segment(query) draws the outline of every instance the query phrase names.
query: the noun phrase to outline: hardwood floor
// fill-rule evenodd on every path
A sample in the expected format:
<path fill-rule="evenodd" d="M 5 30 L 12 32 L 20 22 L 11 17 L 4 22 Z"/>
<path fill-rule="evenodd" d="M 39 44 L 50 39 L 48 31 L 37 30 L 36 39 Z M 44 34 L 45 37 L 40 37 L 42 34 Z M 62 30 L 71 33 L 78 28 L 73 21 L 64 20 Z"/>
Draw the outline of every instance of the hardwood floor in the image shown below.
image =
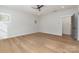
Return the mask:
<path fill-rule="evenodd" d="M 0 40 L 0 52 L 4 52 L 13 53 L 14 52 L 19 53 L 23 52 L 21 53 L 26 52 L 32 52 L 33 53 L 34 52 L 39 53 L 37 52 L 42 53 L 40 52 L 44 53 L 48 53 L 46 52 L 51 53 L 53 52 L 58 53 L 56 52 L 61 53 L 68 53 L 66 52 L 70 53 L 68 52 L 76 53 L 77 52 L 78 54 L 79 50 L 79 42 L 72 39 L 71 37 L 65 36 L 62 37 L 49 34 L 41 33 L 33 33 L 35 34 L 21 36 L 19 37 L 11 38 L 3 40 Z"/>

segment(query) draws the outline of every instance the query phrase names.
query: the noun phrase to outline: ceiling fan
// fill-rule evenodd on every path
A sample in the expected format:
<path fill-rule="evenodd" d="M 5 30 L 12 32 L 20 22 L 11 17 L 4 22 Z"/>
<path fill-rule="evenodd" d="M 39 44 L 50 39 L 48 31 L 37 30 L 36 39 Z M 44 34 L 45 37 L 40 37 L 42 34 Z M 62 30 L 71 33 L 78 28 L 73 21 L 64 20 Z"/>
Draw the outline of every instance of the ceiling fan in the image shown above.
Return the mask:
<path fill-rule="evenodd" d="M 31 7 L 34 9 L 39 9 L 37 10 L 41 11 L 41 8 L 45 5 L 36 5 L 36 7 Z"/>

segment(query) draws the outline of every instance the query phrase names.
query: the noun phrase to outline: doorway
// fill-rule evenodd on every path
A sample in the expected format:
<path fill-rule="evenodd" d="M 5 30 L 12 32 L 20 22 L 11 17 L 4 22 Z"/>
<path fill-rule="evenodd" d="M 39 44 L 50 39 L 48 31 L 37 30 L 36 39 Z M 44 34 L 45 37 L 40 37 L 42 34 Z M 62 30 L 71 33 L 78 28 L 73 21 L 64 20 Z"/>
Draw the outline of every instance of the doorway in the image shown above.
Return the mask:
<path fill-rule="evenodd" d="M 72 16 L 68 16 L 62 17 L 62 36 L 67 36 L 68 37 L 69 36 L 75 40 L 77 40 L 78 34 L 78 19 L 77 14 L 73 14 Z"/>
<path fill-rule="evenodd" d="M 62 17 L 62 35 L 72 36 L 71 35 L 71 16 L 64 16 L 66 17 Z"/>

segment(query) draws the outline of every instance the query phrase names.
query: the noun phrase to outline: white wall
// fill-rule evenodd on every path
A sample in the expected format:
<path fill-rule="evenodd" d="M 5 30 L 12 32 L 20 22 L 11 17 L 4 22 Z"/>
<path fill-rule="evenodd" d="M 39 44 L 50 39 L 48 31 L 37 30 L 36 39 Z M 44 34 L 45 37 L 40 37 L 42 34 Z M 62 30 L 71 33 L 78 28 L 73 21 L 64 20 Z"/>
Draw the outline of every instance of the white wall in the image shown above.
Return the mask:
<path fill-rule="evenodd" d="M 59 16 L 55 15 L 57 14 L 49 13 L 51 14 L 46 15 L 42 17 L 41 16 L 40 23 L 40 32 L 42 32 L 56 35 L 62 35 L 62 21 Z"/>
<path fill-rule="evenodd" d="M 34 19 L 35 21 L 36 19 L 33 15 L 19 11 L 7 9 L 8 8 L 0 8 L 0 12 L 3 13 L 1 12 L 6 13 L 7 13 L 11 15 L 11 19 L 9 20 L 11 20 L 9 24 L 8 22 L 8 36 L 16 36 L 20 35 L 33 33 L 37 32 L 37 28 L 36 30 L 37 26 L 38 25 L 34 23 Z"/>
<path fill-rule="evenodd" d="M 77 9 L 76 8 L 74 9 L 69 9 L 56 12 L 55 13 L 51 12 L 49 14 L 41 16 L 40 21 L 40 32 L 42 32 L 56 35 L 62 35 L 62 17 L 65 16 L 70 16 L 74 13 L 75 13 Z"/>
<path fill-rule="evenodd" d="M 53 13 L 53 12 L 50 13 L 46 15 L 41 16 L 43 17 L 39 16 L 40 17 L 33 15 L 29 14 L 24 12 L 18 11 L 12 9 L 4 8 L 0 8 L 0 12 L 3 13 L 1 12 L 6 13 L 7 13 L 11 15 L 11 20 L 10 18 L 11 22 L 7 24 L 8 26 L 8 36 L 16 36 L 21 35 L 34 33 L 40 31 L 38 32 L 42 32 L 56 35 L 62 35 L 62 16 L 72 15 L 72 14 L 76 11 L 71 9 L 67 10 L 61 11 Z M 37 20 L 37 24 L 34 23 L 34 20 Z"/>
<path fill-rule="evenodd" d="M 69 20 L 73 14 L 77 12 L 79 14 L 78 12 L 79 12 L 77 8 L 74 8 L 74 9 L 68 9 L 68 10 L 59 11 L 59 12 L 54 13 L 52 12 L 46 15 L 41 16 L 41 18 L 40 18 L 40 32 L 49 33 L 49 34 L 54 34 L 54 35 L 62 35 L 63 32 L 62 32 L 63 30 L 62 30 L 63 28 L 62 27 L 64 27 L 65 30 L 64 31 L 65 34 L 71 34 L 71 29 L 70 28 L 71 27 L 71 23 L 70 22 L 71 22 L 71 20 Z M 76 34 L 77 40 L 79 40 L 79 26 L 78 26 L 78 36 Z M 66 20 L 63 19 L 63 17 L 70 17 Z M 78 25 L 79 25 L 79 15 L 78 15 Z M 63 24 L 62 22 L 66 22 L 64 23 L 66 25 L 62 26 Z M 66 26 L 65 28 L 64 26 Z M 59 21 L 60 20 L 60 21 Z M 64 21 L 63 20 L 64 20 Z M 62 25 L 61 25 L 62 24 Z M 62 28 L 62 29 L 61 28 Z"/>

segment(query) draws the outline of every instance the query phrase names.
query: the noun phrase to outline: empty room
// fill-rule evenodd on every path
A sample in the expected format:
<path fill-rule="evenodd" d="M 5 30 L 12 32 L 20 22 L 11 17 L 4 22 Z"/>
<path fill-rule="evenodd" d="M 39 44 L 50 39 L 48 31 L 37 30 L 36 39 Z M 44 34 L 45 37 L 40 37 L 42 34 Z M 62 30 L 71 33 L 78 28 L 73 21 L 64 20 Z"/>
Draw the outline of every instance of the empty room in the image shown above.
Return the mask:
<path fill-rule="evenodd" d="M 78 19 L 79 15 L 79 6 L 77 5 L 0 5 L 0 53 L 79 53 L 79 17 Z"/>

